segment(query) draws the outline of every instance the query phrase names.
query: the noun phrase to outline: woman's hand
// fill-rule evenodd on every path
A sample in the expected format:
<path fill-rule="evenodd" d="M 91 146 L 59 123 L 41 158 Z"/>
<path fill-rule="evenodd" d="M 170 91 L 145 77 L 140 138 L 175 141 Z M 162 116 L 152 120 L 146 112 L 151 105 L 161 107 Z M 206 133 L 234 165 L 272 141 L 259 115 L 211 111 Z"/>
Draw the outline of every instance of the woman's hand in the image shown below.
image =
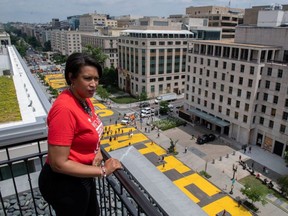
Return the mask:
<path fill-rule="evenodd" d="M 96 154 L 93 160 L 92 165 L 95 166 L 100 166 L 102 161 L 103 161 L 103 157 L 101 151 L 99 150 Z"/>
<path fill-rule="evenodd" d="M 119 169 L 123 169 L 122 165 L 121 165 L 120 161 L 114 158 L 108 158 L 110 159 L 106 160 L 104 166 L 106 170 L 106 174 L 107 176 L 114 172 L 115 170 Z"/>

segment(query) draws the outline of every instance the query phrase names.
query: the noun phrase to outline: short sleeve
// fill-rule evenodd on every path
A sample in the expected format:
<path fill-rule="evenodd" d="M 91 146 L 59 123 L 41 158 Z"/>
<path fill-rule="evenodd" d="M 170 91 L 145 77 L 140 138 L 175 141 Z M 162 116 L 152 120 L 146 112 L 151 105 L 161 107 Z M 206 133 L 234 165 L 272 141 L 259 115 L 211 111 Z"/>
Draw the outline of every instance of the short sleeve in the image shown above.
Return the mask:
<path fill-rule="evenodd" d="M 48 143 L 52 145 L 70 146 L 74 137 L 75 134 L 76 122 L 72 112 L 71 111 L 68 107 L 58 106 L 52 108 L 48 116 Z"/>

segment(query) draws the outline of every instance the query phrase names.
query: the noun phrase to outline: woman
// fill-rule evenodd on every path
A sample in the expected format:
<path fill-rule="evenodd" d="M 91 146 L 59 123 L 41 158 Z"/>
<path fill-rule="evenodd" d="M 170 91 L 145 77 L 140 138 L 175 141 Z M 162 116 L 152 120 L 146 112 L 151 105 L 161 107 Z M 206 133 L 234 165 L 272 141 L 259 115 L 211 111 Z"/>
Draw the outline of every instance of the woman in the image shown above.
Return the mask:
<path fill-rule="evenodd" d="M 116 159 L 111 158 L 102 163 L 103 158 L 100 149 L 100 139 L 103 132 L 103 125 L 94 111 L 94 108 L 89 98 L 93 96 L 99 83 L 99 80 L 102 74 L 102 68 L 95 60 L 86 54 L 74 53 L 68 57 L 65 70 L 65 79 L 69 87 L 60 94 L 54 103 L 48 115 L 47 121 L 48 127 L 48 157 L 39 177 L 39 188 L 45 200 L 52 206 L 55 211 L 57 216 L 82 216 L 99 215 L 99 208 L 96 196 L 96 191 L 94 177 L 105 177 L 121 167 L 120 162 Z"/>

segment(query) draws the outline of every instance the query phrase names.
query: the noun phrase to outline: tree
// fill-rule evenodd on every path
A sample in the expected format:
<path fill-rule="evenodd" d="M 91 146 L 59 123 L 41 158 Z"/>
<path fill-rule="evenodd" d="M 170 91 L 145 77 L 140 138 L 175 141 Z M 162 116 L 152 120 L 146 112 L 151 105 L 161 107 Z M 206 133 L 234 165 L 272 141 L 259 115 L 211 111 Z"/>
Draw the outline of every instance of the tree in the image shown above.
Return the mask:
<path fill-rule="evenodd" d="M 277 181 L 280 186 L 281 186 L 281 190 L 284 195 L 288 194 L 288 175 L 283 175 L 285 176 L 281 176 Z"/>
<path fill-rule="evenodd" d="M 105 67 L 107 68 L 104 68 L 101 80 L 100 79 L 100 83 L 106 86 L 113 86 L 117 87 L 118 85 L 118 74 L 117 70 L 113 67 L 109 68 Z"/>
<path fill-rule="evenodd" d="M 160 101 L 160 114 L 164 114 L 164 115 L 168 113 L 169 109 L 168 104 L 170 104 L 166 101 Z"/>
<path fill-rule="evenodd" d="M 46 52 L 53 50 L 51 48 L 51 41 L 49 40 L 45 42 L 44 45 L 43 51 Z"/>
<path fill-rule="evenodd" d="M 99 85 L 97 88 L 97 93 L 101 99 L 105 101 L 106 100 L 108 99 L 110 94 L 108 92 L 105 88 L 102 87 L 104 86 Z"/>
<path fill-rule="evenodd" d="M 146 92 L 141 92 L 139 99 L 142 101 L 144 101 L 148 99 L 147 94 Z"/>
<path fill-rule="evenodd" d="M 174 141 L 170 138 L 169 137 L 170 141 L 170 147 L 168 148 L 168 152 L 171 153 L 176 153 L 176 148 L 175 148 L 178 141 L 179 140 L 175 141 Z"/>
<path fill-rule="evenodd" d="M 105 62 L 108 57 L 102 50 L 100 47 L 97 47 L 95 48 L 90 45 L 87 45 L 86 48 L 87 49 L 82 52 L 90 54 L 103 68 Z"/>
<path fill-rule="evenodd" d="M 265 185 L 261 185 L 255 184 L 247 183 L 243 186 L 245 187 L 240 189 L 242 190 L 240 190 L 242 193 L 244 195 L 253 202 L 251 203 L 254 204 L 254 202 L 261 202 L 263 206 L 264 205 L 268 202 L 265 199 L 265 198 L 267 194 L 266 190 Z"/>

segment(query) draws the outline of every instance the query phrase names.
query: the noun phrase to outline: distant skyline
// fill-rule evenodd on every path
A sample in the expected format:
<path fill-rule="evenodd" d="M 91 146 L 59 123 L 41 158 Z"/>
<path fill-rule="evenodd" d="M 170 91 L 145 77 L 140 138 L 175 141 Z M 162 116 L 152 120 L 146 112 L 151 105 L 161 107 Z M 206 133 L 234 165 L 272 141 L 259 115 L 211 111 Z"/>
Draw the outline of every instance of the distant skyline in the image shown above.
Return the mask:
<path fill-rule="evenodd" d="M 96 12 L 100 14 L 108 14 L 111 16 L 130 15 L 141 16 L 154 16 L 167 17 L 172 14 L 185 14 L 185 8 L 192 6 L 209 6 L 213 5 L 218 6 L 229 6 L 229 0 L 152 0 L 74 0 L 16 0 L 0 0 L 0 22 L 4 23 L 9 22 L 15 22 L 44 23 L 51 22 L 52 18 L 58 18 L 61 20 L 67 19 L 67 16 L 77 15 L 81 15 L 85 13 L 91 13 Z M 269 5 L 273 3 L 282 4 L 288 4 L 287 0 L 275 0 L 275 2 L 271 2 L 271 0 L 242 0 L 240 1 L 230 0 L 230 8 L 251 8 L 252 6 Z"/>

